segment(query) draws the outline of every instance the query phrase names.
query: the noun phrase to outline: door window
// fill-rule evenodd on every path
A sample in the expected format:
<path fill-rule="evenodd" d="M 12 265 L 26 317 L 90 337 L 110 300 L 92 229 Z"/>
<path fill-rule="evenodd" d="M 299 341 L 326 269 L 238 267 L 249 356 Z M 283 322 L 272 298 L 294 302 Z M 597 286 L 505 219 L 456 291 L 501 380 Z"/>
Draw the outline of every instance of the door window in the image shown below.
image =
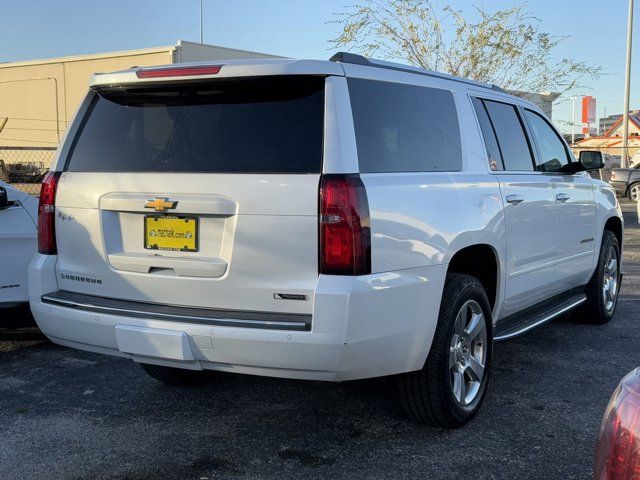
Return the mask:
<path fill-rule="evenodd" d="M 566 166 L 570 161 L 566 150 L 564 144 L 556 132 L 542 116 L 530 110 L 525 110 L 525 114 L 533 137 L 538 150 L 538 156 L 536 170 L 543 172 L 556 172 L 561 171 L 562 167 Z"/>
<path fill-rule="evenodd" d="M 485 144 L 490 170 L 495 171 L 500 170 L 504 170 L 504 166 L 501 154 L 495 132 L 482 100 L 477 98 L 473 98 L 474 106 L 477 114 Z"/>
<path fill-rule="evenodd" d="M 498 141 L 504 164 L 504 169 L 508 171 L 533 171 L 533 163 L 531 151 L 524 129 L 516 108 L 512 105 L 494 101 L 483 100 L 496 134 Z"/>

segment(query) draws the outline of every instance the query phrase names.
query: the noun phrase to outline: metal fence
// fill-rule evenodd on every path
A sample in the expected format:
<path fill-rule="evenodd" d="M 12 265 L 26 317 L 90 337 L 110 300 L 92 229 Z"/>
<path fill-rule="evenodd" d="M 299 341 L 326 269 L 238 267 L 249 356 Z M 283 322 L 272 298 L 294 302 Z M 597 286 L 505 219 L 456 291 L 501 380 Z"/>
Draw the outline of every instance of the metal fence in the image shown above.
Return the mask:
<path fill-rule="evenodd" d="M 56 147 L 35 147 L 13 146 L 0 146 L 0 180 L 7 182 L 16 188 L 36 196 L 40 194 L 40 185 L 44 176 L 49 169 L 55 155 Z"/>

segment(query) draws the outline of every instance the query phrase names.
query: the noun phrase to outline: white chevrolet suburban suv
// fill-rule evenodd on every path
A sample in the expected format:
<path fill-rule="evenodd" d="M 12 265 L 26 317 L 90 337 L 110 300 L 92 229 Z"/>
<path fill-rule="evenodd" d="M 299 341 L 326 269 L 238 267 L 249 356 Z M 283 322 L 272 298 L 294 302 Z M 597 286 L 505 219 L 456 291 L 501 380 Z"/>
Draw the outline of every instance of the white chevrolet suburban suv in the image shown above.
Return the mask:
<path fill-rule="evenodd" d="M 39 213 L 39 251 L 29 267 L 30 306 L 41 329 L 55 344 L 134 359 L 154 378 L 170 383 L 197 382 L 217 371 L 336 382 L 397 374 L 399 396 L 408 415 L 416 421 L 447 427 L 460 426 L 473 417 L 484 399 L 490 374 L 493 342 L 513 337 L 578 306 L 580 319 L 601 324 L 613 317 L 619 288 L 623 226 L 620 208 L 611 187 L 584 172 L 602 165 L 582 165 L 538 107 L 490 85 L 341 52 L 328 61 L 290 60 L 249 60 L 139 68 L 95 76 L 41 191 Z"/>

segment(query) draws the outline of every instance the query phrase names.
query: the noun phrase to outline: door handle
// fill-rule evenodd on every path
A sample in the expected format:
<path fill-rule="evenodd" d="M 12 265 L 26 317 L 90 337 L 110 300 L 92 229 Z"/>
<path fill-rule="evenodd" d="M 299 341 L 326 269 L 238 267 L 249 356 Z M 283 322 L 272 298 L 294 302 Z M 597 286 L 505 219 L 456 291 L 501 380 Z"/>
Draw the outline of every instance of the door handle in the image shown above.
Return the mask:
<path fill-rule="evenodd" d="M 524 196 L 520 195 L 508 195 L 507 194 L 506 199 L 507 202 L 512 204 L 517 205 L 524 201 Z"/>
<path fill-rule="evenodd" d="M 556 200 L 561 202 L 565 202 L 570 199 L 570 195 L 565 193 L 560 193 L 556 194 Z"/>

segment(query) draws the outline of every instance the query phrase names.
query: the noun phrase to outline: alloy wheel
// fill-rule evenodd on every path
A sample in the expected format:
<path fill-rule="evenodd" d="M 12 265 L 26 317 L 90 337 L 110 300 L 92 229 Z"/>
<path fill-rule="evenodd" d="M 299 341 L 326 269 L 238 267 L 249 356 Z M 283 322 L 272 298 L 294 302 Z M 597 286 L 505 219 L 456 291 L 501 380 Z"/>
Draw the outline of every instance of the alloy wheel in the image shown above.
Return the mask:
<path fill-rule="evenodd" d="M 476 300 L 469 300 L 462 305 L 455 319 L 454 330 L 450 344 L 449 363 L 450 382 L 453 394 L 456 399 L 461 405 L 466 406 L 473 402 L 478 395 L 484 377 L 487 352 L 487 332 L 484 313 Z"/>
<path fill-rule="evenodd" d="M 614 245 L 610 245 L 607 250 L 604 272 L 603 271 L 602 293 L 605 309 L 607 313 L 611 313 L 615 305 L 618 292 L 618 283 L 619 279 L 618 272 L 618 253 Z"/>

